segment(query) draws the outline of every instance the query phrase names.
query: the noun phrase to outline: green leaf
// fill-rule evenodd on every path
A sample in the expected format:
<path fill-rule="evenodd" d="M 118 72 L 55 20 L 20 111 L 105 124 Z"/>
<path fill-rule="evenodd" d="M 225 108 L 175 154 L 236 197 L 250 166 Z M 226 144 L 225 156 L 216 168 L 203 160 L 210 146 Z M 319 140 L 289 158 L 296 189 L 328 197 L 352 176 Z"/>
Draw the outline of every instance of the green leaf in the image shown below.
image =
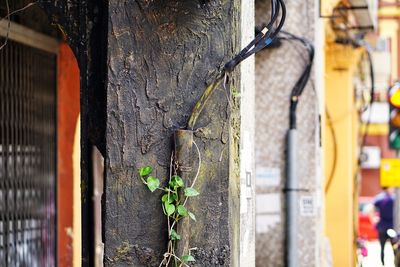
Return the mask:
<path fill-rule="evenodd" d="M 153 192 L 159 187 L 160 183 L 160 182 L 157 178 L 150 176 L 147 179 L 147 186 L 151 192 Z"/>
<path fill-rule="evenodd" d="M 172 229 L 170 235 L 170 239 L 173 240 L 180 240 L 181 238 L 182 237 L 178 234 L 177 233 L 174 229 Z"/>
<path fill-rule="evenodd" d="M 189 217 L 193 220 L 196 221 L 196 217 L 195 216 L 192 212 L 188 212 Z"/>
<path fill-rule="evenodd" d="M 185 196 L 190 197 L 197 196 L 199 195 L 199 191 L 198 193 L 194 188 L 186 188 L 184 191 Z"/>
<path fill-rule="evenodd" d="M 177 188 L 176 187 L 176 183 L 174 179 L 171 179 L 170 183 L 169 181 L 169 187 L 173 189 Z"/>
<path fill-rule="evenodd" d="M 168 198 L 168 194 L 165 194 L 163 195 L 161 201 L 162 199 L 162 203 L 163 202 L 173 203 L 174 199 L 175 201 L 177 196 L 178 195 L 170 193 Z"/>
<path fill-rule="evenodd" d="M 176 175 L 174 175 L 173 177 L 172 175 L 171 181 L 169 183 L 170 188 L 176 189 L 180 187 L 183 187 L 184 186 L 184 182 L 183 182 L 182 178 Z"/>
<path fill-rule="evenodd" d="M 194 257 L 191 255 L 183 255 L 181 259 L 185 262 L 194 262 L 196 261 Z"/>
<path fill-rule="evenodd" d="M 140 168 L 139 171 L 139 175 L 142 177 L 149 175 L 153 170 L 154 169 L 150 166 L 145 166 L 147 167 Z"/>
<path fill-rule="evenodd" d="M 184 217 L 187 216 L 188 216 L 188 212 L 186 208 L 182 205 L 179 205 L 177 208 L 178 214 Z"/>
<path fill-rule="evenodd" d="M 168 216 L 171 216 L 175 211 L 175 207 L 174 205 L 167 202 L 164 202 L 164 204 L 165 210 Z"/>
<path fill-rule="evenodd" d="M 170 201 L 171 199 L 172 198 L 167 195 L 169 194 L 165 194 L 163 195 L 161 200 L 163 201 L 161 202 L 167 202 L 168 200 L 168 203 L 172 203 Z"/>
<path fill-rule="evenodd" d="M 183 187 L 184 185 L 184 183 L 181 177 L 174 175 L 172 178 L 175 182 L 176 187 Z"/>

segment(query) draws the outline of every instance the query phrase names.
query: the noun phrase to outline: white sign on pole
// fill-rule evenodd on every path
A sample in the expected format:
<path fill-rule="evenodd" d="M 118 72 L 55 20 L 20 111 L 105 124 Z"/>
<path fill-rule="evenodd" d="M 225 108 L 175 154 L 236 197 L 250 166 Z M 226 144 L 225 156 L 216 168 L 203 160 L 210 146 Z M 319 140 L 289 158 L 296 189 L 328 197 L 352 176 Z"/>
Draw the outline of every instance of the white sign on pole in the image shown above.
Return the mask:
<path fill-rule="evenodd" d="M 316 216 L 316 210 L 315 201 L 315 197 L 313 196 L 301 196 L 300 199 L 300 215 L 304 217 L 307 217 Z"/>

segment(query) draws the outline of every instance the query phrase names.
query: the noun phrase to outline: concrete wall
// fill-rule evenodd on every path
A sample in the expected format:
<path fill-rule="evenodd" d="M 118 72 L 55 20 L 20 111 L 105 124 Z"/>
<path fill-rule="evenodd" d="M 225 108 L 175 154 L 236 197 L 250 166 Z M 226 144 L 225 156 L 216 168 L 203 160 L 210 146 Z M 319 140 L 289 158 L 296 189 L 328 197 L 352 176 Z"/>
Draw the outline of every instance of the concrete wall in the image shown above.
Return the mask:
<path fill-rule="evenodd" d="M 282 47 L 272 50 L 266 50 L 259 53 L 256 57 L 256 163 L 257 195 L 256 204 L 257 208 L 256 227 L 256 258 L 257 266 L 268 267 L 284 266 L 284 225 L 285 221 L 284 212 L 284 199 L 285 165 L 286 135 L 289 125 L 288 119 L 289 111 L 289 97 L 293 86 L 303 71 L 307 58 L 307 52 L 302 46 L 292 43 L 284 43 Z M 312 76 L 300 101 L 298 112 L 298 124 L 299 136 L 298 159 L 300 186 L 306 191 L 301 193 L 302 199 L 315 207 L 299 217 L 300 225 L 299 239 L 300 247 L 300 266 L 319 266 L 319 249 L 322 220 L 321 209 L 322 198 L 321 190 L 322 178 L 318 175 L 320 157 L 319 150 L 320 139 L 319 134 L 319 107 L 314 84 L 315 80 Z M 313 41 L 314 37 L 315 13 L 314 0 L 294 1 L 286 0 L 288 15 L 285 30 Z M 260 25 L 268 21 L 268 15 L 269 1 L 256 1 L 256 23 Z"/>

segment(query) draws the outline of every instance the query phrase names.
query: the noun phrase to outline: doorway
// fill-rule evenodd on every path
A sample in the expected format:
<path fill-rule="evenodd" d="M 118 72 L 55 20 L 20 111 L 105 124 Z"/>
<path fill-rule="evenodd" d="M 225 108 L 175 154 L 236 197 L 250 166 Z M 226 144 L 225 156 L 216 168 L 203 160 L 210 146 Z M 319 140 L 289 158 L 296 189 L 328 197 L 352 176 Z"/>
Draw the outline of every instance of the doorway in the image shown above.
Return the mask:
<path fill-rule="evenodd" d="M 57 67 L 57 42 L 47 36 L 36 34 L 29 37 L 34 32 L 20 25 L 5 21 L 8 34 L 7 44 L 0 52 L 0 231 L 0 266 L 27 266 L 38 267 L 55 266 L 56 252 L 56 177 L 57 173 L 56 158 L 56 146 L 57 134 L 56 111 Z M 4 32 L 4 22 L 0 26 Z"/>

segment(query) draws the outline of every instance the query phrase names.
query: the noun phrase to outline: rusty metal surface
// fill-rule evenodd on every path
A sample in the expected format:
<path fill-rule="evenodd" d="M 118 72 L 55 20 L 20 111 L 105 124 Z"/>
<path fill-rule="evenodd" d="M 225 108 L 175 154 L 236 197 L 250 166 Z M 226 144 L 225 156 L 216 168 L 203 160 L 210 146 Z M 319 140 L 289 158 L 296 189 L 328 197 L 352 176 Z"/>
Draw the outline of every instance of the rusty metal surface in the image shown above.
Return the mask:
<path fill-rule="evenodd" d="M 276 220 L 267 231 L 259 233 L 261 227 L 257 228 L 256 247 L 256 261 L 258 267 L 271 267 L 284 266 L 284 205 L 285 201 L 283 191 L 285 177 L 285 164 L 286 136 L 289 125 L 289 98 L 291 89 L 303 70 L 308 55 L 301 46 L 285 42 L 280 48 L 263 51 L 256 56 L 256 171 L 263 167 L 277 170 L 280 172 L 278 186 L 271 186 L 257 187 L 257 195 L 278 196 L 277 207 L 273 215 Z M 301 187 L 309 191 L 300 194 L 304 196 L 314 196 L 315 204 L 321 201 L 317 198 L 316 189 L 321 185 L 316 172 L 318 161 L 319 138 L 318 105 L 316 94 L 314 90 L 314 78 L 312 77 L 300 101 L 298 110 L 299 152 L 298 157 L 299 174 Z M 309 0 L 303 1 L 286 0 L 288 16 L 285 26 L 285 30 L 312 40 L 314 36 L 314 1 Z M 314 216 L 300 216 L 300 230 L 299 234 L 300 246 L 300 267 L 317 266 L 318 257 L 317 248 L 320 223 L 318 219 L 320 212 L 318 207 Z M 260 24 L 268 19 L 269 1 L 256 1 L 256 23 Z M 274 205 L 268 203 L 262 204 L 257 205 Z"/>

